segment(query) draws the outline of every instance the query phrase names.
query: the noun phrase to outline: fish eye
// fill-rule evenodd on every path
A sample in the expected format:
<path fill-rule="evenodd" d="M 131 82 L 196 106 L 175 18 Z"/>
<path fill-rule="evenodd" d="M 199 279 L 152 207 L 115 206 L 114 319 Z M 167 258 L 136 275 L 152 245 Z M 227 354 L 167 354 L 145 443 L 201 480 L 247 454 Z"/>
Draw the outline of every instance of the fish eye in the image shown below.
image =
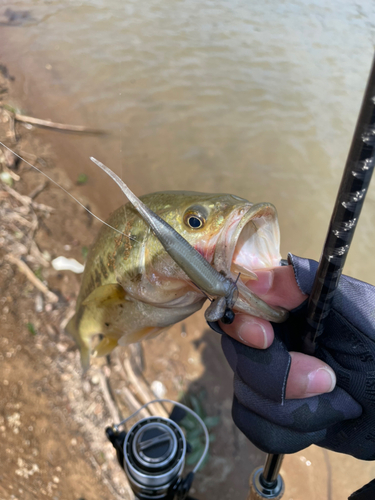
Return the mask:
<path fill-rule="evenodd" d="M 200 214 L 196 212 L 188 211 L 184 216 L 184 221 L 186 225 L 193 229 L 198 229 L 202 228 L 205 223 L 206 222 L 204 217 Z"/>

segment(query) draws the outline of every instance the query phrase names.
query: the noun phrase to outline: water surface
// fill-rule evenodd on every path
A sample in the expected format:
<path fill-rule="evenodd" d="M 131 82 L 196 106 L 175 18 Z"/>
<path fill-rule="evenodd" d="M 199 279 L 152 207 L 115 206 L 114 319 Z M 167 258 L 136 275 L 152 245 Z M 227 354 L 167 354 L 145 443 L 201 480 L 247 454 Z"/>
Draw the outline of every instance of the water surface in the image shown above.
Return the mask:
<path fill-rule="evenodd" d="M 230 192 L 257 202 L 270 201 L 278 208 L 282 234 L 282 250 L 318 259 L 349 146 L 371 62 L 375 37 L 375 4 L 371 0 L 295 1 L 185 0 L 176 1 L 102 0 L 19 0 L 0 4 L 0 57 L 17 76 L 28 103 L 27 113 L 57 121 L 103 127 L 113 132 L 113 138 L 89 140 L 65 135 L 59 137 L 58 156 L 74 176 L 83 169 L 89 176 L 90 197 L 102 206 L 100 215 L 105 215 L 124 200 L 116 188 L 103 183 L 103 175 L 86 159 L 90 154 L 98 157 L 123 176 L 137 194 L 168 189 L 184 189 L 213 192 Z M 373 187 L 368 196 L 346 267 L 348 273 L 375 283 L 375 266 L 368 261 L 373 249 L 375 196 Z M 28 11 L 27 16 L 11 16 L 7 8 L 14 12 Z"/>

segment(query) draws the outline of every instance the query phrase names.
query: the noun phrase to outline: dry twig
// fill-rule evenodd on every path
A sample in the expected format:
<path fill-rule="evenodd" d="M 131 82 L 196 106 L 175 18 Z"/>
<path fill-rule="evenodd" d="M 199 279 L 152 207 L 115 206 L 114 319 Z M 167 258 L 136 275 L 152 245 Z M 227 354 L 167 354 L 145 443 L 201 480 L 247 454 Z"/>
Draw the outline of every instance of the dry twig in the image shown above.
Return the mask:
<path fill-rule="evenodd" d="M 157 399 L 144 380 L 136 376 L 131 365 L 129 358 L 126 358 L 123 363 L 123 366 L 127 377 L 136 391 L 143 404 L 145 404 L 155 399 Z M 153 415 L 168 418 L 168 413 L 160 403 L 155 403 L 148 408 Z"/>
<path fill-rule="evenodd" d="M 84 126 L 70 125 L 53 122 L 49 120 L 45 120 L 32 117 L 15 113 L 13 118 L 17 121 L 45 128 L 49 128 L 68 132 L 83 133 L 97 135 L 104 135 L 108 132 L 98 129 L 92 129 Z"/>
<path fill-rule="evenodd" d="M 108 380 L 107 378 L 100 369 L 97 373 L 99 377 L 100 387 L 105 401 L 107 406 L 107 408 L 110 413 L 114 423 L 119 423 L 122 419 L 118 408 L 110 392 L 108 385 Z"/>
<path fill-rule="evenodd" d="M 18 222 L 24 226 L 28 227 L 29 228 L 33 228 L 34 226 L 33 222 L 32 222 L 25 218 L 15 211 L 14 211 L 10 213 L 9 212 L 8 216 L 10 220 L 13 220 Z"/>
<path fill-rule="evenodd" d="M 121 389 L 121 393 L 120 393 L 128 409 L 133 413 L 135 413 L 141 406 L 141 405 L 129 389 L 129 388 L 125 386 Z M 139 416 L 142 418 L 146 418 L 150 416 L 151 414 L 149 409 L 148 408 L 144 408 L 139 412 Z"/>
<path fill-rule="evenodd" d="M 46 268 L 50 267 L 50 263 L 49 262 L 43 255 L 39 249 L 34 239 L 31 242 L 29 249 L 30 255 L 41 265 Z"/>
<path fill-rule="evenodd" d="M 47 187 L 48 183 L 48 181 L 45 181 L 42 183 L 29 193 L 29 198 L 33 200 Z"/>
<path fill-rule="evenodd" d="M 6 258 L 9 262 L 17 265 L 19 269 L 35 287 L 43 293 L 48 301 L 54 303 L 58 302 L 59 299 L 57 295 L 50 291 L 47 286 L 42 283 L 35 275 L 25 262 L 17 258 L 12 255 L 8 254 Z"/>
<path fill-rule="evenodd" d="M 8 174 L 14 181 L 19 181 L 21 177 L 14 172 L 5 164 L 2 165 L 2 170 Z"/>
<path fill-rule="evenodd" d="M 24 205 L 25 206 L 30 207 L 30 206 L 34 209 L 36 209 L 50 213 L 50 212 L 54 211 L 54 208 L 46 205 L 34 202 L 29 196 L 19 194 L 18 192 L 6 185 L 3 185 L 4 189 L 10 194 L 18 201 Z"/>

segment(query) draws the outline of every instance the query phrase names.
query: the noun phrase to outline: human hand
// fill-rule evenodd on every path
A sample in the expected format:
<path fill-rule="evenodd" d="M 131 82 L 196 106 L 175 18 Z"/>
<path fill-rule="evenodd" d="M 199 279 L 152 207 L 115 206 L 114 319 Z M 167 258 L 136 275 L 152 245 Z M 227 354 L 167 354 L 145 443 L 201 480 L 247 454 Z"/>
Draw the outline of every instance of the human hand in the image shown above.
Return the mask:
<path fill-rule="evenodd" d="M 296 399 L 309 397 L 332 391 L 336 384 L 336 376 L 331 367 L 319 359 L 299 352 L 290 351 L 291 361 L 285 392 L 285 399 Z M 293 266 L 289 265 L 267 270 L 255 270 L 258 280 L 249 280 L 246 284 L 250 290 L 256 294 L 269 305 L 282 307 L 288 310 L 292 310 L 299 306 L 307 299 L 307 295 L 302 292 L 296 281 Z M 221 329 L 236 340 L 246 345 L 259 349 L 266 349 L 271 345 L 274 339 L 274 331 L 271 323 L 263 319 L 243 314 L 236 314 L 234 322 L 230 325 L 220 324 Z"/>
<path fill-rule="evenodd" d="M 224 353 L 234 373 L 234 396 L 232 414 L 235 424 L 258 448 L 269 453 L 294 453 L 313 444 L 366 460 L 375 460 L 375 435 L 374 431 L 375 411 L 375 286 L 342 275 L 333 300 L 331 312 L 326 319 L 324 333 L 317 338 L 316 360 L 311 359 L 312 364 L 321 360 L 332 368 L 337 378 L 336 387 L 330 392 L 304 398 L 286 399 L 287 382 L 292 363 L 288 348 L 289 341 L 299 338 L 304 331 L 307 306 L 307 300 L 293 310 L 285 323 L 272 325 L 259 320 L 267 333 L 258 337 L 251 324 L 241 330 L 242 322 L 249 323 L 250 316 L 238 317 L 234 326 L 221 325 L 234 336 L 222 334 L 222 345 Z M 289 261 L 293 267 L 300 293 L 293 282 L 293 276 L 289 273 L 288 296 L 281 303 L 276 281 L 278 273 L 285 273 L 280 269 L 274 273 L 273 284 L 267 292 L 256 291 L 270 303 L 292 307 L 310 293 L 317 268 L 317 262 L 289 255 Z M 295 365 L 298 374 L 303 373 L 303 367 Z M 244 343 L 243 339 L 258 346 L 254 348 Z M 253 290 L 262 284 L 260 279 L 258 285 L 252 284 Z"/>

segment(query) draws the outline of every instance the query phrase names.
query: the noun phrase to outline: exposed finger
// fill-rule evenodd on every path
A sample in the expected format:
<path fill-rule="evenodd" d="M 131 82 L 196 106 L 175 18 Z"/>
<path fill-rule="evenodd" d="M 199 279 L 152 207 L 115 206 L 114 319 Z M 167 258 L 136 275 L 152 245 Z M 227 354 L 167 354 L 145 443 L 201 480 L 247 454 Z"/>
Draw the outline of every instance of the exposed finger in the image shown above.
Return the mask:
<path fill-rule="evenodd" d="M 325 363 L 319 359 L 308 355 L 296 352 L 290 352 L 292 358 L 291 365 L 286 387 L 286 399 L 298 399 L 315 396 L 319 394 L 330 392 L 333 390 L 336 384 L 336 377 L 334 371 Z"/>
<path fill-rule="evenodd" d="M 221 328 L 229 335 L 236 340 L 246 345 L 256 348 L 265 349 L 271 345 L 274 338 L 274 334 L 272 326 L 269 322 L 263 319 L 244 314 L 236 314 L 232 324 L 228 325 L 220 323 Z"/>
<path fill-rule="evenodd" d="M 293 309 L 302 303 L 307 297 L 299 288 L 295 279 L 293 268 L 290 264 L 289 266 L 282 266 L 267 270 L 262 269 L 254 271 L 259 279 L 257 280 L 249 280 L 246 285 L 249 289 L 263 299 L 267 303 L 270 305 L 283 307 L 289 310 Z"/>

